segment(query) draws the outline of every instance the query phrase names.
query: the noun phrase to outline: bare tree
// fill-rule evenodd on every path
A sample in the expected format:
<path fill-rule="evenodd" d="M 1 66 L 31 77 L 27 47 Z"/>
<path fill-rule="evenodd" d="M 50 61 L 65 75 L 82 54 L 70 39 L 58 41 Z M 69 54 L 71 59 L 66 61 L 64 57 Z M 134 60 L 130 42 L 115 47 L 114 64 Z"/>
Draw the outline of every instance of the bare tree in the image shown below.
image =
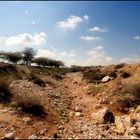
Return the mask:
<path fill-rule="evenodd" d="M 26 48 L 22 51 L 23 55 L 23 60 L 27 66 L 30 66 L 31 64 L 32 59 L 33 59 L 36 54 L 36 50 L 32 49 L 34 48 L 27 48 L 29 47 Z"/>

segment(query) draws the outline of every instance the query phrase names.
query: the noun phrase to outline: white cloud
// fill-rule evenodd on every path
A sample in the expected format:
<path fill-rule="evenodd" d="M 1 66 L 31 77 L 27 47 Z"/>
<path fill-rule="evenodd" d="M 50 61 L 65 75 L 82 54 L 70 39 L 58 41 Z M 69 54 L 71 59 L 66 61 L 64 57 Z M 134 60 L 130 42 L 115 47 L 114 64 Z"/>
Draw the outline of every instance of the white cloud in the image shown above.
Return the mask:
<path fill-rule="evenodd" d="M 114 62 L 113 58 L 107 55 L 104 50 L 103 47 L 104 46 L 97 46 L 97 47 L 87 52 L 86 53 L 88 57 L 87 60 L 86 59 L 88 65 L 105 65 L 110 64 Z"/>
<path fill-rule="evenodd" d="M 109 30 L 106 28 L 92 27 L 94 28 L 90 28 L 89 31 L 96 32 L 107 32 Z"/>
<path fill-rule="evenodd" d="M 140 40 L 140 36 L 137 35 L 137 36 L 132 37 L 136 40 Z"/>
<path fill-rule="evenodd" d="M 0 41 L 4 43 L 3 44 L 7 47 L 16 46 L 25 47 L 29 46 L 27 47 L 31 47 L 34 46 L 32 47 L 40 46 L 44 45 L 46 42 L 46 33 L 42 32 L 40 33 L 36 33 L 32 35 L 32 34 L 27 33 L 19 34 L 15 36 L 5 37 L 0 37 Z"/>
<path fill-rule="evenodd" d="M 91 41 L 100 40 L 101 38 L 100 37 L 92 36 L 81 36 L 81 40 L 82 39 L 85 41 Z"/>
<path fill-rule="evenodd" d="M 120 59 L 120 63 L 130 63 L 128 64 L 135 63 L 139 63 L 140 61 L 140 57 L 136 56 L 131 56 L 133 55 L 123 58 Z"/>
<path fill-rule="evenodd" d="M 32 24 L 35 25 L 37 23 L 34 21 L 32 21 Z"/>
<path fill-rule="evenodd" d="M 71 30 L 75 29 L 78 25 L 80 23 L 84 21 L 84 20 L 88 20 L 89 18 L 86 14 L 83 18 L 78 16 L 71 15 L 69 18 L 63 21 L 59 21 L 58 24 L 59 27 L 65 30 L 67 29 L 71 29 Z"/>

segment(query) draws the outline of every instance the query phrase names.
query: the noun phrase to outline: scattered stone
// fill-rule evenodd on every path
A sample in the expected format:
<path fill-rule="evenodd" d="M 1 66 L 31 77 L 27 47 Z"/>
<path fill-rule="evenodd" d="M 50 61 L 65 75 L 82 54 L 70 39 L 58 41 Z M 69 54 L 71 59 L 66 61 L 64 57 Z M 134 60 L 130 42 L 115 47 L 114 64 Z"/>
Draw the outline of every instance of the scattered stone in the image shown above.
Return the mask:
<path fill-rule="evenodd" d="M 102 78 L 101 82 L 103 82 L 104 83 L 109 81 L 110 79 L 110 77 L 108 76 L 106 76 Z"/>
<path fill-rule="evenodd" d="M 32 135 L 27 138 L 29 139 L 37 139 L 39 138 L 35 135 Z"/>
<path fill-rule="evenodd" d="M 135 113 L 140 113 L 140 105 L 138 105 L 135 111 Z"/>
<path fill-rule="evenodd" d="M 15 133 L 14 132 L 10 132 L 10 133 L 5 134 L 5 138 L 8 139 L 14 139 L 15 135 L 14 137 Z"/>
<path fill-rule="evenodd" d="M 75 107 L 75 112 L 82 112 L 82 108 L 81 108 L 78 106 Z"/>
<path fill-rule="evenodd" d="M 84 116 L 83 115 L 81 112 L 75 112 L 75 116 L 80 117 Z"/>
<path fill-rule="evenodd" d="M 59 125 L 61 126 L 58 126 L 58 130 L 63 130 L 64 129 L 63 125 Z"/>
<path fill-rule="evenodd" d="M 123 134 L 125 131 L 124 125 L 122 121 L 121 117 L 116 116 L 115 119 L 116 128 L 115 132 L 119 134 Z"/>
<path fill-rule="evenodd" d="M 47 132 L 47 129 L 46 128 L 42 130 L 38 133 L 41 135 L 42 135 L 46 134 L 44 133 Z"/>
<path fill-rule="evenodd" d="M 23 120 L 25 123 L 30 124 L 32 121 L 30 117 L 24 117 Z"/>
<path fill-rule="evenodd" d="M 100 99 L 99 102 L 101 104 L 108 104 L 108 102 L 107 98 L 102 98 L 104 99 Z"/>

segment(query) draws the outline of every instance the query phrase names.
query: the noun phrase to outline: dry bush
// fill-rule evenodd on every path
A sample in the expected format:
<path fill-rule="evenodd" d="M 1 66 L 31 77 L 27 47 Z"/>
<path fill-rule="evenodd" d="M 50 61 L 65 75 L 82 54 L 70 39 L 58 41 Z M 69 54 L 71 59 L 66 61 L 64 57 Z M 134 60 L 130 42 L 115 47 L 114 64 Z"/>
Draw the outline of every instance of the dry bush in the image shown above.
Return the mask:
<path fill-rule="evenodd" d="M 131 76 L 131 74 L 127 72 L 125 72 L 123 71 L 120 76 L 123 78 L 127 78 Z"/>
<path fill-rule="evenodd" d="M 115 71 L 113 71 L 109 73 L 109 76 L 114 79 L 118 76 L 117 75 Z"/>
<path fill-rule="evenodd" d="M 0 102 L 4 102 L 2 103 L 9 102 L 11 100 L 12 96 L 13 96 L 9 86 L 9 83 L 6 79 L 2 78 L 0 80 Z"/>
<path fill-rule="evenodd" d="M 119 110 L 124 111 L 129 111 L 125 109 L 127 108 L 134 107 L 140 104 L 140 83 L 135 83 L 133 84 L 128 84 L 124 86 L 121 90 L 117 92 L 118 96 L 120 96 L 119 100 L 118 98 L 117 101 L 115 102 L 117 102 Z"/>
<path fill-rule="evenodd" d="M 0 73 L 13 73 L 17 72 L 16 68 L 11 64 L 1 63 L 0 64 Z"/>
<path fill-rule="evenodd" d="M 85 71 L 84 73 L 83 71 L 83 79 L 86 79 L 88 81 L 86 82 L 93 83 L 99 83 L 104 76 L 107 76 L 101 72 L 100 73 L 100 69 L 96 68 L 92 69 L 90 69 Z"/>
<path fill-rule="evenodd" d="M 59 74 L 55 74 L 51 76 L 57 80 L 62 80 L 63 78 L 64 77 Z"/>
<path fill-rule="evenodd" d="M 29 81 L 34 81 L 32 82 L 40 86 L 45 87 L 45 82 L 40 78 L 36 75 L 35 74 L 33 71 L 31 72 L 30 73 L 28 77 Z"/>
<path fill-rule="evenodd" d="M 21 107 L 22 108 L 22 112 L 28 113 L 38 116 L 44 116 L 46 114 L 43 106 L 41 103 L 41 101 L 40 101 L 38 96 L 26 94 L 25 93 L 21 95 L 17 94 L 15 95 L 14 99 L 17 104 L 17 107 Z"/>
<path fill-rule="evenodd" d="M 13 78 L 18 80 L 22 80 L 23 79 L 21 74 L 19 73 L 15 73 L 14 75 L 13 73 Z"/>
<path fill-rule="evenodd" d="M 127 65 L 125 64 L 127 63 L 122 63 L 118 64 L 114 67 L 117 69 L 121 68 Z"/>

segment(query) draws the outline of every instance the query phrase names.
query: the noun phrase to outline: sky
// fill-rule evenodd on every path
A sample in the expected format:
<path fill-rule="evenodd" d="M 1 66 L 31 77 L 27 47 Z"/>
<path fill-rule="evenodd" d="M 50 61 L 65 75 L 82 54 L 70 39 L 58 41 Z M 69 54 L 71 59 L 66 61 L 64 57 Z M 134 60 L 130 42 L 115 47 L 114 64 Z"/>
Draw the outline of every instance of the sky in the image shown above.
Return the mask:
<path fill-rule="evenodd" d="M 64 62 L 66 66 L 77 65 L 85 66 L 96 65 L 105 65 L 121 63 L 140 63 L 140 2 L 138 1 L 97 1 L 31 1 L 0 1 L 0 51 L 22 51 L 26 47 L 31 47 L 38 51 L 37 52 L 36 57 L 47 57 L 53 59 L 60 60 Z"/>

